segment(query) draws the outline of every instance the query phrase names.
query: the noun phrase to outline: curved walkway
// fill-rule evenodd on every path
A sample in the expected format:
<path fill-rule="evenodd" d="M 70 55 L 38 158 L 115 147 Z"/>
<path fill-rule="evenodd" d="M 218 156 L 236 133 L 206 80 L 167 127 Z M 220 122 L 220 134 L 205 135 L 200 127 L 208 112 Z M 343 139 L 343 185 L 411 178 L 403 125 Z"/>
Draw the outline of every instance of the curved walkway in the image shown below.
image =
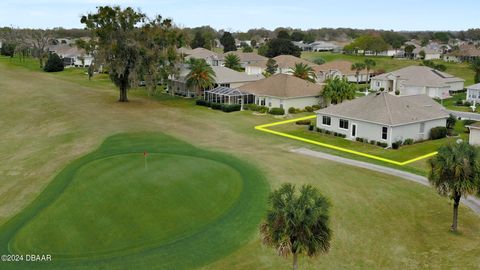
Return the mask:
<path fill-rule="evenodd" d="M 391 175 L 395 176 L 411 181 L 427 186 L 430 186 L 427 178 L 423 176 L 418 175 L 404 171 L 370 163 L 341 157 L 320 152 L 305 148 L 292 149 L 291 152 L 292 152 L 309 156 L 319 158 L 325 159 L 336 162 L 343 163 L 348 165 L 367 169 Z M 473 210 L 476 214 L 480 215 L 480 199 L 470 195 L 467 199 L 462 198 L 461 202 Z"/>

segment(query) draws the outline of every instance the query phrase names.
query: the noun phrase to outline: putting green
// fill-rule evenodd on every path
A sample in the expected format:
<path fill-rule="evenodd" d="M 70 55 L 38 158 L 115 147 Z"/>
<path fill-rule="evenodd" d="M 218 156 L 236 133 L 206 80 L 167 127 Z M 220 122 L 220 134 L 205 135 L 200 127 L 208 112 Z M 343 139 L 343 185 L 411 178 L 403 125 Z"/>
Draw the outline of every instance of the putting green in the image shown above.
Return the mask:
<path fill-rule="evenodd" d="M 261 174 L 252 166 L 228 155 L 202 150 L 162 134 L 125 134 L 111 137 L 96 151 L 74 162 L 65 168 L 30 206 L 0 229 L 1 252 L 16 254 L 51 254 L 53 262 L 35 263 L 8 263 L 7 267 L 52 268 L 124 268 L 130 265 L 142 268 L 190 268 L 204 265 L 230 253 L 246 242 L 255 230 L 263 213 L 268 188 Z M 143 151 L 149 151 L 146 165 L 144 161 Z"/>

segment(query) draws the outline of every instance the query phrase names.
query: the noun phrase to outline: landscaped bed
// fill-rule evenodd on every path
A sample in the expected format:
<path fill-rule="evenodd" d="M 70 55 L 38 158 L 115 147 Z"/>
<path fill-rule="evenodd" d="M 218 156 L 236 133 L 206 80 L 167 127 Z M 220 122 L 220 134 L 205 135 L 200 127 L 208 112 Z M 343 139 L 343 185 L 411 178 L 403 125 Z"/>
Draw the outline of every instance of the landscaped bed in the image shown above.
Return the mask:
<path fill-rule="evenodd" d="M 318 132 L 316 130 L 310 131 L 308 125 L 298 125 L 294 123 L 289 123 L 268 127 L 268 129 L 311 140 L 363 153 L 391 160 L 399 162 L 403 162 L 423 156 L 431 153 L 437 151 L 439 147 L 449 142 L 453 142 L 459 139 L 467 140 L 468 136 L 463 121 L 457 121 L 455 128 L 455 131 L 460 135 L 434 140 L 428 140 L 408 145 L 403 145 L 398 149 L 386 149 L 377 145 L 373 145 L 369 142 L 361 142 L 345 139 L 340 136 Z"/>

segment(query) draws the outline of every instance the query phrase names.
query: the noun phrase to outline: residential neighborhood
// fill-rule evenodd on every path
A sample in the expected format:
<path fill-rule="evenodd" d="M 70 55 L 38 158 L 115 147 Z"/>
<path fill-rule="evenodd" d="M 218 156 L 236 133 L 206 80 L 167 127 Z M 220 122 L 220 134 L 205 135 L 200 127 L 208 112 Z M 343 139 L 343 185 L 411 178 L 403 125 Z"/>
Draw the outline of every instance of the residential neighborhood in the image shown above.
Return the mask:
<path fill-rule="evenodd" d="M 192 3 L 177 1 L 3 1 L 0 10 L 0 270 L 133 269 L 294 269 L 480 269 L 480 25 L 477 19 L 480 2 L 461 0 L 454 2 L 425 1 L 388 3 L 384 2 L 256 1 L 225 2 L 208 0 Z"/>

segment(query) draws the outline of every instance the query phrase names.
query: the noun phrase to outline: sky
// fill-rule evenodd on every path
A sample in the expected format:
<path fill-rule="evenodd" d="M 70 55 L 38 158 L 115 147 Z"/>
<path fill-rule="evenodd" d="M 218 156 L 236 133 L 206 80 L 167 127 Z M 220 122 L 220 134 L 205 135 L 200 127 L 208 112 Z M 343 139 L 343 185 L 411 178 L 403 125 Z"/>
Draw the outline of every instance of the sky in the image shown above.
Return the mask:
<path fill-rule="evenodd" d="M 406 30 L 410 31 L 417 30 L 431 30 L 435 31 L 450 30 L 466 30 L 470 28 L 480 28 L 480 0 L 406 0 L 396 1 L 374 0 L 367 1 L 357 0 L 323 0 L 309 1 L 293 0 L 288 1 L 280 0 L 275 1 L 267 0 L 225 0 L 221 1 L 205 0 L 185 1 L 163 0 L 23 0 L 2 0 L 0 7 L 0 26 L 12 26 L 24 28 L 51 28 L 55 27 L 74 28 L 82 28 L 80 21 L 80 16 L 90 12 L 94 12 L 99 5 L 119 5 L 123 7 L 131 6 L 144 12 L 149 16 L 153 17 L 158 14 L 164 17 L 172 18 L 177 25 L 187 27 L 209 25 L 218 30 L 223 29 L 231 31 L 245 31 L 252 28 L 265 28 L 273 30 L 277 27 L 288 27 L 306 29 L 328 27 L 336 28 L 341 27 L 364 29 Z"/>

